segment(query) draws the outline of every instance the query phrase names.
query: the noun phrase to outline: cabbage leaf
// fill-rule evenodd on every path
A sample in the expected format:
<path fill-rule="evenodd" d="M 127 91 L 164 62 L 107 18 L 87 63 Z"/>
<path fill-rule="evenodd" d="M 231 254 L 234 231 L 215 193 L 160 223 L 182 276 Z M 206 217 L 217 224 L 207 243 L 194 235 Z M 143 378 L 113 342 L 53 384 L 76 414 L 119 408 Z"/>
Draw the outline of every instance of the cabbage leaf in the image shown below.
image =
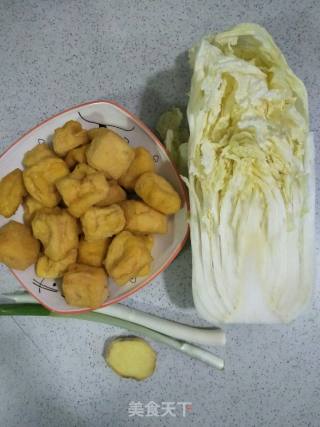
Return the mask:
<path fill-rule="evenodd" d="M 297 316 L 309 300 L 312 292 L 314 263 L 313 249 L 314 211 L 313 141 L 309 133 L 307 93 L 303 83 L 294 75 L 281 52 L 267 31 L 256 24 L 242 24 L 226 32 L 205 38 L 189 52 L 193 71 L 190 95 L 187 111 L 190 135 L 188 144 L 181 141 L 173 131 L 168 145 L 171 153 L 178 153 L 182 146 L 185 154 L 179 165 L 188 160 L 193 277 L 193 295 L 196 308 L 204 319 L 217 323 L 238 323 L 288 322 Z M 170 128 L 178 129 L 183 118 L 179 117 Z"/>

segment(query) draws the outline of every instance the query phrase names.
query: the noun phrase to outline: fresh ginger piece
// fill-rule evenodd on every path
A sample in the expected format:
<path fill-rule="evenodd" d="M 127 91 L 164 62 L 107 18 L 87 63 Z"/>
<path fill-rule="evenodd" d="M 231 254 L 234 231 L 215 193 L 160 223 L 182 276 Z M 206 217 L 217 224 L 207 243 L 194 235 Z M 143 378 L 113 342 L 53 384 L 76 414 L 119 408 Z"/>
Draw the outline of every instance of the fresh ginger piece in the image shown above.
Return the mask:
<path fill-rule="evenodd" d="M 108 346 L 106 350 L 105 359 L 107 364 L 115 373 L 124 378 L 139 380 L 145 380 L 153 374 L 156 367 L 156 363 L 157 357 L 156 353 L 150 345 L 146 341 L 141 338 L 135 337 L 126 337 L 122 338 L 118 338 L 112 341 Z"/>

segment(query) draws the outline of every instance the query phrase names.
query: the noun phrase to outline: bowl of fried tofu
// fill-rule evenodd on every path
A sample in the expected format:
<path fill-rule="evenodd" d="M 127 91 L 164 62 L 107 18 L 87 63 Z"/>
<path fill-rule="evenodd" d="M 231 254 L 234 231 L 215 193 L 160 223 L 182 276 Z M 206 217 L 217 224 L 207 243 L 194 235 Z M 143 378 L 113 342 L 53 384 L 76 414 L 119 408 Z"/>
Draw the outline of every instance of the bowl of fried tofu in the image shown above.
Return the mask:
<path fill-rule="evenodd" d="M 99 100 L 75 106 L 48 119 L 31 129 L 5 151 L 0 157 L 0 262 L 8 266 L 24 288 L 48 309 L 61 313 L 72 313 L 83 312 L 116 303 L 128 297 L 155 279 L 175 258 L 181 250 L 188 236 L 188 208 L 186 190 L 181 179 L 162 144 L 146 125 L 120 105 L 112 101 Z"/>

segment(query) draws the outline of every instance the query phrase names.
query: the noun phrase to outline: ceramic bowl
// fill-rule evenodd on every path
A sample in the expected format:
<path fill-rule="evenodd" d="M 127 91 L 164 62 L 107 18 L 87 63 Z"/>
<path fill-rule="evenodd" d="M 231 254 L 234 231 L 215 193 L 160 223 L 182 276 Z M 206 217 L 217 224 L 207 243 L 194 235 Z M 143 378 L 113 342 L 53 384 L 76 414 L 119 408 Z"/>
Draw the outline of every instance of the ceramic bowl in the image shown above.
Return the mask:
<path fill-rule="evenodd" d="M 137 118 L 121 106 L 112 101 L 100 100 L 79 105 L 62 112 L 44 121 L 27 132 L 5 151 L 0 157 L 0 179 L 15 168 L 22 168 L 22 160 L 25 152 L 31 149 L 37 144 L 51 141 L 54 130 L 70 120 L 78 120 L 84 128 L 109 127 L 124 137 L 132 147 L 143 146 L 151 152 L 155 163 L 156 172 L 166 178 L 180 194 L 182 201 L 182 208 L 178 213 L 170 217 L 167 235 L 156 235 L 152 253 L 153 259 L 150 276 L 135 279 L 122 286 L 118 286 L 109 278 L 109 297 L 102 306 L 113 304 L 123 300 L 141 289 L 167 268 L 181 250 L 187 238 L 188 232 L 187 213 L 188 213 L 186 192 L 182 182 L 164 147 L 153 133 Z M 23 287 L 28 291 L 43 305 L 49 309 L 60 313 L 83 312 L 91 309 L 87 308 L 82 309 L 68 305 L 60 293 L 59 280 L 42 279 L 35 274 L 34 265 L 25 271 L 12 271 Z M 20 206 L 12 219 L 22 222 L 23 210 Z M 5 218 L 0 216 L 0 226 L 9 221 Z"/>

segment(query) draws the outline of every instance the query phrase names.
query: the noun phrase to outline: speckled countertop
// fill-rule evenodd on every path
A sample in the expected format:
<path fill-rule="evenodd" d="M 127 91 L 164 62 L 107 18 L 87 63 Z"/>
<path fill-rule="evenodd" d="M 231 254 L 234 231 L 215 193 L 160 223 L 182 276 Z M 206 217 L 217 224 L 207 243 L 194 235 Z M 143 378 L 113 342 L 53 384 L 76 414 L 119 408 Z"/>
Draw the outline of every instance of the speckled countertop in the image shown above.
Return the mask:
<path fill-rule="evenodd" d="M 106 339 L 120 333 L 117 329 L 77 321 L 40 318 L 0 318 L 0 427 L 71 426 L 201 426 L 319 426 L 320 422 L 320 297 L 316 295 L 312 310 L 289 326 L 240 326 L 228 328 L 228 343 L 225 349 L 215 351 L 225 358 L 226 368 L 222 374 L 160 345 L 153 344 L 158 353 L 158 366 L 153 378 L 141 383 L 120 379 L 105 367 L 101 353 Z M 190 80 L 185 51 L 205 33 L 221 31 L 239 22 L 252 21 L 266 26 L 282 49 L 294 71 L 304 80 L 309 93 L 311 124 L 316 136 L 317 154 L 317 191 L 319 191 L 319 129 L 320 61 L 319 38 L 320 9 L 318 0 L 290 1 L 211 1 L 159 1 L 54 0 L 38 1 L 1 0 L 0 5 L 0 144 L 1 150 L 35 124 L 69 106 L 98 98 L 114 99 L 139 116 L 152 128 L 158 115 L 170 105 L 184 103 Z M 150 285 L 125 302 L 129 305 L 179 321 L 202 324 L 193 307 L 191 289 L 190 247 L 186 247 L 171 267 Z M 128 410 L 131 400 L 145 405 L 152 401 L 160 405 L 164 402 L 192 402 L 184 418 L 178 406 L 176 416 L 148 417 L 129 416 Z M 16 290 L 18 285 L 7 269 L 0 266 L 0 291 Z"/>

